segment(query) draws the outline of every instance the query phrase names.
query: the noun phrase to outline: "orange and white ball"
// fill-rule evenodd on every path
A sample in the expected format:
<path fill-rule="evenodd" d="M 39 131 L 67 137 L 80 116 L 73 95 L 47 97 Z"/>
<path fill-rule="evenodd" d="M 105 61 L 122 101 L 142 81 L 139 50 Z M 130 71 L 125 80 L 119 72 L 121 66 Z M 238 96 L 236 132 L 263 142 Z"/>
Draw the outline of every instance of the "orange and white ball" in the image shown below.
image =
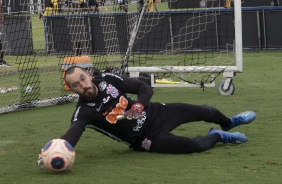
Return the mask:
<path fill-rule="evenodd" d="M 54 171 L 62 171 L 67 170 L 71 168 L 75 160 L 75 153 L 74 149 L 70 143 L 65 140 L 61 139 L 53 139 L 47 143 L 41 151 L 41 153 L 43 161 L 45 167 Z"/>

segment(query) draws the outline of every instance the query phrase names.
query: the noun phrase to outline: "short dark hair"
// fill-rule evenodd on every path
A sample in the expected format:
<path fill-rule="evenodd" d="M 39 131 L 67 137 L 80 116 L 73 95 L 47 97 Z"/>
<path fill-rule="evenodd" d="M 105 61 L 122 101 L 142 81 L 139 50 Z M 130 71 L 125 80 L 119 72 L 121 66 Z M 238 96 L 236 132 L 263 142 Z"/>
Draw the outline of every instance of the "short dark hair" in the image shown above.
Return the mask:
<path fill-rule="evenodd" d="M 65 72 L 64 81 L 65 79 L 65 83 L 69 88 L 70 86 L 66 80 L 66 76 L 69 74 L 71 74 L 75 72 L 73 71 L 77 68 L 80 68 L 81 70 L 86 72 L 84 69 L 78 66 L 72 66 L 68 68 Z"/>

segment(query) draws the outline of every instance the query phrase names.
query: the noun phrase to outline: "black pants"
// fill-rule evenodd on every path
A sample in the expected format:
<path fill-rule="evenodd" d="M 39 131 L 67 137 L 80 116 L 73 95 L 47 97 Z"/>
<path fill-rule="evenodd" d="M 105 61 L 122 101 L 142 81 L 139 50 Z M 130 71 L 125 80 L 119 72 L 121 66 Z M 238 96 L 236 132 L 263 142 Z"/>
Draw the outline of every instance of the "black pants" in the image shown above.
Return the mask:
<path fill-rule="evenodd" d="M 175 135 L 170 132 L 175 129 L 175 128 L 185 123 L 199 121 L 203 121 L 220 125 L 226 127 L 230 126 L 231 120 L 224 115 L 218 110 L 212 107 L 205 105 L 195 105 L 180 103 L 169 103 L 164 105 L 159 103 L 155 103 L 150 107 L 152 110 L 149 117 L 150 124 L 150 128 L 146 135 L 133 147 L 134 150 L 139 151 L 146 151 L 164 153 L 172 153 L 179 154 L 200 152 L 205 151 L 213 147 L 217 143 L 221 140 L 220 135 L 216 134 L 202 136 L 191 138 L 180 136 Z"/>

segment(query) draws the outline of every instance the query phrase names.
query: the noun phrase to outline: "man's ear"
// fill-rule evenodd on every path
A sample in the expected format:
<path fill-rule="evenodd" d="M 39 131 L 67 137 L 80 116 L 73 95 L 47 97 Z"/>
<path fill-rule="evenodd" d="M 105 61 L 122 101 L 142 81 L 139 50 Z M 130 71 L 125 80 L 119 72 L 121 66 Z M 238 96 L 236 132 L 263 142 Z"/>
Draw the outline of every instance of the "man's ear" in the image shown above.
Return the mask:
<path fill-rule="evenodd" d="M 70 88 L 67 90 L 71 92 L 74 93 L 72 89 Z"/>
<path fill-rule="evenodd" d="M 66 90 L 72 92 L 73 94 L 73 90 L 68 86 L 65 78 L 64 79 L 64 86 Z"/>

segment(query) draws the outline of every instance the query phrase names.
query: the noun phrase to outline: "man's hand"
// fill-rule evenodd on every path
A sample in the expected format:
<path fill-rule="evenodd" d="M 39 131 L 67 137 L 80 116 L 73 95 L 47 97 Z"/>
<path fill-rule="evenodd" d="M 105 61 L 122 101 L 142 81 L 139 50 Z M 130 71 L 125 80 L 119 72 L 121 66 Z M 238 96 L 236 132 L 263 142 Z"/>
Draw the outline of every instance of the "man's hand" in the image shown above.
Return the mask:
<path fill-rule="evenodd" d="M 37 163 L 40 168 L 41 169 L 45 168 L 43 161 L 42 155 L 41 154 L 41 150 L 40 153 L 39 152 Z"/>
<path fill-rule="evenodd" d="M 125 111 L 123 115 L 128 119 L 137 119 L 141 120 L 142 118 L 142 112 L 144 108 L 144 106 L 143 105 L 139 103 L 136 103 L 132 105 L 131 109 L 130 109 L 126 111 Z"/>

